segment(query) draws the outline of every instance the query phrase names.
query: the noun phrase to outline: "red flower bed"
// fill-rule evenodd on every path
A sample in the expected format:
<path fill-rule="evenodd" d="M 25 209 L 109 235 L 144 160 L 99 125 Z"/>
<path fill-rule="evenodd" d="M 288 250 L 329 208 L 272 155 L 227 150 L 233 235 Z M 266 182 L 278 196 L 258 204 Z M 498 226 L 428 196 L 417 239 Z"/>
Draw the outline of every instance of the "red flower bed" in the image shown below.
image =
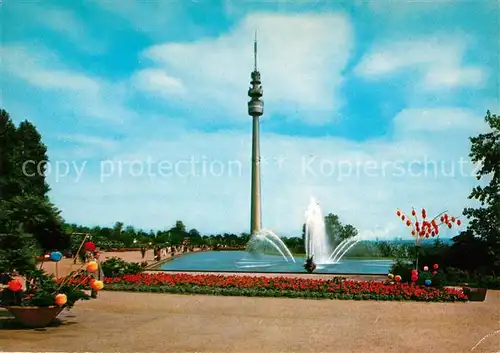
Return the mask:
<path fill-rule="evenodd" d="M 421 286 L 405 283 L 397 283 L 393 284 L 386 282 L 345 280 L 341 278 L 325 279 L 312 279 L 284 277 L 230 276 L 206 274 L 202 275 L 159 273 L 155 274 L 140 273 L 136 275 L 125 275 L 121 277 L 104 278 L 105 290 L 156 292 L 255 296 L 276 296 L 314 298 L 348 299 L 367 300 L 365 299 L 384 300 L 450 301 L 466 301 L 467 297 L 463 291 L 449 288 L 441 289 Z M 72 281 L 86 283 L 89 279 L 79 277 Z"/>

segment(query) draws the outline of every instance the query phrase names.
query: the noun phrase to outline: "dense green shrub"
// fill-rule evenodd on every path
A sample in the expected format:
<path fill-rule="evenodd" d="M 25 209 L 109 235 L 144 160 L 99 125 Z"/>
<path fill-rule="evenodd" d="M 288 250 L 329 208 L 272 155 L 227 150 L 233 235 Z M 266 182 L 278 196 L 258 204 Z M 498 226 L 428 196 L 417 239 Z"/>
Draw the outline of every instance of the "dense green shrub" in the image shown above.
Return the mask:
<path fill-rule="evenodd" d="M 116 257 L 113 257 L 101 263 L 102 270 L 105 277 L 120 277 L 124 275 L 134 275 L 139 273 L 143 271 L 144 266 L 138 263 L 131 263 L 127 262 L 120 258 Z"/>
<path fill-rule="evenodd" d="M 390 271 L 392 274 L 401 276 L 401 282 L 406 282 L 410 281 L 411 276 L 411 272 L 414 268 L 411 262 L 407 261 L 408 260 L 397 259 L 392 265 Z"/>
<path fill-rule="evenodd" d="M 485 276 L 483 277 L 479 277 L 477 285 L 478 285 L 478 287 L 486 288 L 496 290 L 500 290 L 500 277 L 489 276 Z"/>

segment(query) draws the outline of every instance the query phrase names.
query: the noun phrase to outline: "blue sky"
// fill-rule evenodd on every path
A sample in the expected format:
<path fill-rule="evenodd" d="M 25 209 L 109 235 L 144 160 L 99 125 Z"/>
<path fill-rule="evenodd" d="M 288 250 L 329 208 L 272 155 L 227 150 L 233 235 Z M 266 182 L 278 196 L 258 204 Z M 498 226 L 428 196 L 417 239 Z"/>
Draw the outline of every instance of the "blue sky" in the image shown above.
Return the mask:
<path fill-rule="evenodd" d="M 366 239 L 407 235 L 395 215 L 396 208 L 426 207 L 433 214 L 445 209 L 460 215 L 475 180 L 471 163 L 467 163 L 468 137 L 484 130 L 483 118 L 487 109 L 499 112 L 498 75 L 499 10 L 497 1 L 454 2 L 324 1 L 313 2 L 201 1 L 168 1 L 4 2 L 2 9 L 3 37 L 1 74 L 2 86 L 1 106 L 8 110 L 15 121 L 30 120 L 39 128 L 49 149 L 51 195 L 67 221 L 91 225 L 111 225 L 118 220 L 145 229 L 169 228 L 178 218 L 204 233 L 249 231 L 250 141 L 251 121 L 246 112 L 247 93 L 252 67 L 253 33 L 259 31 L 259 67 L 263 80 L 265 111 L 261 124 L 263 226 L 284 235 L 299 235 L 309 197 L 316 196 L 325 211 L 339 214 L 342 220 L 355 225 Z"/>

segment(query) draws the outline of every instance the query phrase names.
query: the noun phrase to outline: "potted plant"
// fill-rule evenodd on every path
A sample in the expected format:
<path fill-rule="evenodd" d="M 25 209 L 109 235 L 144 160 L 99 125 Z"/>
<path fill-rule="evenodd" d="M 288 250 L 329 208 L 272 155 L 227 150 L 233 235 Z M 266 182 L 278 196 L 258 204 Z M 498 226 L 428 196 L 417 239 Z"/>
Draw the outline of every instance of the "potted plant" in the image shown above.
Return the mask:
<path fill-rule="evenodd" d="M 90 299 L 90 296 L 85 292 L 84 288 L 79 288 L 79 284 L 72 284 L 67 281 L 58 281 L 52 276 L 39 269 L 35 269 L 30 271 L 26 271 L 23 276 L 11 277 L 6 288 L 2 292 L 0 298 L 1 304 L 21 323 L 25 326 L 33 328 L 44 327 L 52 323 L 57 316 L 63 309 L 72 307 L 77 301 Z"/>

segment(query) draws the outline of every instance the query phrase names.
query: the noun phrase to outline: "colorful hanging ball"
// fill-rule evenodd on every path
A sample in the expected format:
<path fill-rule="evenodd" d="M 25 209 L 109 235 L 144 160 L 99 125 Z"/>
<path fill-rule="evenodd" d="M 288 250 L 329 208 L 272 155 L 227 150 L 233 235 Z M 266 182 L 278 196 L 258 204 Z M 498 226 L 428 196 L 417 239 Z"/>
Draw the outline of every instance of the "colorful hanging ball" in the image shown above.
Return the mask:
<path fill-rule="evenodd" d="M 21 290 L 22 288 L 22 284 L 19 280 L 15 279 L 8 282 L 8 289 L 12 291 L 13 292 L 17 292 Z"/>
<path fill-rule="evenodd" d="M 400 275 L 396 275 L 394 278 L 396 282 L 400 282 L 401 280 L 401 276 Z"/>
<path fill-rule="evenodd" d="M 438 264 L 434 264 L 433 267 L 433 269 L 437 270 L 439 267 L 439 265 Z"/>
<path fill-rule="evenodd" d="M 394 279 L 394 275 L 391 273 L 389 273 L 388 276 L 389 279 Z"/>
<path fill-rule="evenodd" d="M 96 244 L 90 241 L 89 242 L 85 242 L 84 245 L 84 250 L 87 252 L 92 252 L 96 250 Z"/>
<path fill-rule="evenodd" d="M 55 297 L 55 304 L 59 306 L 61 306 L 67 303 L 67 296 L 64 294 L 57 294 Z"/>
<path fill-rule="evenodd" d="M 87 265 L 87 271 L 89 272 L 93 272 L 97 271 L 98 267 L 98 266 L 97 262 L 93 261 L 90 261 Z"/>
<path fill-rule="evenodd" d="M 418 275 L 418 270 L 414 269 L 411 271 L 412 276 L 413 275 Z"/>
<path fill-rule="evenodd" d="M 102 281 L 98 280 L 92 280 L 90 284 L 91 288 L 97 291 L 99 291 L 103 289 L 104 285 Z"/>
<path fill-rule="evenodd" d="M 429 279 L 426 279 L 424 282 L 426 286 L 430 286 L 432 283 L 433 282 Z"/>
<path fill-rule="evenodd" d="M 411 277 L 411 281 L 416 282 L 418 280 L 418 276 L 416 275 L 412 275 Z"/>
<path fill-rule="evenodd" d="M 56 251 L 50 253 L 50 260 L 55 262 L 59 262 L 62 258 L 62 254 L 60 252 Z"/>
<path fill-rule="evenodd" d="M 423 269 L 424 271 L 428 271 L 429 270 L 428 266 L 424 266 Z"/>

